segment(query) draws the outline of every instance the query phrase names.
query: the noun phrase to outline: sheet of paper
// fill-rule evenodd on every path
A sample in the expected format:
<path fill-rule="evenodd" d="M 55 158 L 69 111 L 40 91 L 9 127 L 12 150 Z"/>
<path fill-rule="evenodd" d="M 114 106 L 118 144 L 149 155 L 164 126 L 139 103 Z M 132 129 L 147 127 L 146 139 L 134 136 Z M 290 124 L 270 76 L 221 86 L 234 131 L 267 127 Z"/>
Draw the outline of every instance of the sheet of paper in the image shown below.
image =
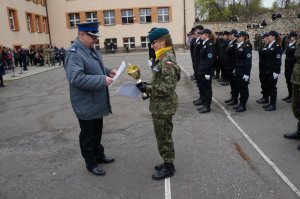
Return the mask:
<path fill-rule="evenodd" d="M 125 61 L 122 61 L 122 62 L 119 68 L 116 73 L 116 74 L 113 79 L 113 81 L 116 81 L 126 66 Z"/>
<path fill-rule="evenodd" d="M 151 68 L 152 64 L 152 61 L 150 60 L 148 60 L 148 64 Z"/>
<path fill-rule="evenodd" d="M 137 98 L 141 93 L 139 89 L 137 88 L 135 83 L 126 83 L 122 85 L 116 90 L 116 93 L 129 97 L 133 98 Z"/>

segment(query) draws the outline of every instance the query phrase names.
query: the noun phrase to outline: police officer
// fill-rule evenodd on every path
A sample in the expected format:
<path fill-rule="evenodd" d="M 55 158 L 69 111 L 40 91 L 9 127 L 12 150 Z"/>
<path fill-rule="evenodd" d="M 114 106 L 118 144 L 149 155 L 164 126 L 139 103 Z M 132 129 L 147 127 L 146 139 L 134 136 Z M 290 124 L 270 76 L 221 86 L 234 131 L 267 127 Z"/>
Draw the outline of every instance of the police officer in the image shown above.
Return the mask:
<path fill-rule="evenodd" d="M 288 40 L 289 40 L 288 44 L 286 46 L 286 50 L 285 69 L 285 77 L 288 90 L 288 96 L 282 99 L 288 103 L 291 103 L 292 89 L 291 77 L 293 70 L 294 64 L 296 63 L 296 59 L 294 55 L 296 50 L 297 37 L 297 33 L 295 32 L 290 32 L 288 36 Z"/>
<path fill-rule="evenodd" d="M 228 38 L 229 33 L 228 31 L 224 31 L 223 34 L 223 38 L 221 43 L 220 44 L 219 52 L 220 51 L 219 57 L 219 61 L 221 72 L 221 76 L 220 85 L 223 86 L 228 86 L 229 84 L 229 80 L 227 75 L 226 77 L 225 65 L 226 67 L 226 48 L 230 42 Z"/>
<path fill-rule="evenodd" d="M 298 127 L 296 131 L 297 132 L 284 134 L 284 137 L 290 139 L 300 139 L 300 42 L 297 43 L 296 48 L 295 56 L 297 61 L 296 62 L 294 66 L 294 67 L 291 79 L 292 87 L 292 107 L 295 118 L 298 120 Z M 300 145 L 298 145 L 297 148 L 300 152 Z"/>
<path fill-rule="evenodd" d="M 168 30 L 164 28 L 156 28 L 148 34 L 149 40 L 156 54 L 156 60 L 153 66 L 153 76 L 150 85 L 143 83 L 136 84 L 141 91 L 146 93 L 150 98 L 150 104 L 149 109 L 152 114 L 153 123 L 159 152 L 164 161 L 164 163 L 155 166 L 155 170 L 152 176 L 153 180 L 160 180 L 174 175 L 175 169 L 173 162 L 175 157 L 175 153 L 172 135 L 173 128 L 172 117 L 176 112 L 178 105 L 178 99 L 175 91 L 177 82 L 180 80 L 180 74 L 181 70 L 177 64 L 174 51 L 171 37 Z"/>
<path fill-rule="evenodd" d="M 116 73 L 116 71 L 104 67 L 101 57 L 97 53 L 93 46 L 98 41 L 99 33 L 98 29 L 100 25 L 96 22 L 88 22 L 78 24 L 78 36 L 68 49 L 65 55 L 65 71 L 69 82 L 71 103 L 74 111 L 78 119 L 81 130 L 79 137 L 80 147 L 82 155 L 85 160 L 86 166 L 88 171 L 96 175 L 105 175 L 105 171 L 97 163 L 110 163 L 114 161 L 114 159 L 105 155 L 103 146 L 101 143 L 103 124 L 103 117 L 109 115 L 111 112 L 111 107 L 109 97 L 108 87 L 113 81 L 112 79 Z"/>
<path fill-rule="evenodd" d="M 191 56 L 193 67 L 194 74 L 191 77 L 192 80 L 196 80 L 196 76 L 197 72 L 196 73 L 197 68 L 198 54 L 199 49 L 201 46 L 201 42 L 200 35 L 198 33 L 205 28 L 201 25 L 196 25 L 191 31 L 192 37 L 193 37 L 190 43 L 190 50 Z"/>
<path fill-rule="evenodd" d="M 225 103 L 230 106 L 235 105 L 238 103 L 238 97 L 237 86 L 233 72 L 234 69 L 236 64 L 235 63 L 236 60 L 235 55 L 236 44 L 237 40 L 236 39 L 237 31 L 234 29 L 229 32 L 228 40 L 230 41 L 225 50 L 226 56 L 225 66 L 224 70 L 225 74 L 224 75 L 229 81 L 231 89 L 231 98 L 227 100 L 225 100 Z"/>
<path fill-rule="evenodd" d="M 235 75 L 237 87 L 237 93 L 240 94 L 240 103 L 232 107 L 237 111 L 235 112 L 242 112 L 246 111 L 246 104 L 249 97 L 249 91 L 248 87 L 250 75 L 252 64 L 252 51 L 251 47 L 244 41 L 247 39 L 247 33 L 244 31 L 240 31 L 237 35 L 237 44 L 235 50 L 235 59 L 236 57 L 234 73 Z"/>
<path fill-rule="evenodd" d="M 220 79 L 221 65 L 220 60 L 219 62 L 220 58 L 220 45 L 222 44 L 223 38 L 223 32 L 218 32 L 218 38 L 216 39 L 215 46 L 215 53 L 214 68 L 216 73 L 214 79 L 218 79 L 216 80 L 221 82 L 224 80 Z"/>
<path fill-rule="evenodd" d="M 262 107 L 267 111 L 272 111 L 276 110 L 277 90 L 277 86 L 276 88 L 278 77 L 280 72 L 281 64 L 281 60 L 282 52 L 281 48 L 276 40 L 279 38 L 279 34 L 275 31 L 271 31 L 265 35 L 268 37 L 268 43 L 269 41 L 268 47 L 266 51 L 265 69 L 266 87 L 266 96 L 270 97 L 270 103 Z"/>
<path fill-rule="evenodd" d="M 197 67 L 197 79 L 199 87 L 200 95 L 201 105 L 197 110 L 201 113 L 207 113 L 211 111 L 210 107 L 212 99 L 212 85 L 211 87 L 212 81 L 213 68 L 214 56 L 214 47 L 213 43 L 215 39 L 213 34 L 212 34 L 211 30 L 207 29 L 203 29 L 201 32 L 202 47 L 199 54 L 199 61 Z"/>
<path fill-rule="evenodd" d="M 203 26 L 199 25 L 195 27 L 195 38 L 196 38 L 194 43 L 193 44 L 193 57 L 192 55 L 193 63 L 193 69 L 196 76 L 196 81 L 198 89 L 199 94 L 199 98 L 198 98 L 195 100 L 193 102 L 195 106 L 199 106 L 203 104 L 203 103 L 200 97 L 200 82 L 199 77 L 197 71 L 200 59 L 200 52 L 202 48 L 202 42 L 200 33 L 204 28 Z"/>
<path fill-rule="evenodd" d="M 265 62 L 267 59 L 267 55 L 268 43 L 269 45 L 267 34 L 264 34 L 262 40 L 262 46 L 259 50 L 258 48 L 259 62 L 259 78 L 261 83 L 261 87 L 262 91 L 261 90 L 262 98 L 259 99 L 255 101 L 260 104 L 264 104 L 269 103 L 269 97 L 268 95 L 266 86 L 267 86 L 266 67 L 265 68 L 266 64 Z"/>

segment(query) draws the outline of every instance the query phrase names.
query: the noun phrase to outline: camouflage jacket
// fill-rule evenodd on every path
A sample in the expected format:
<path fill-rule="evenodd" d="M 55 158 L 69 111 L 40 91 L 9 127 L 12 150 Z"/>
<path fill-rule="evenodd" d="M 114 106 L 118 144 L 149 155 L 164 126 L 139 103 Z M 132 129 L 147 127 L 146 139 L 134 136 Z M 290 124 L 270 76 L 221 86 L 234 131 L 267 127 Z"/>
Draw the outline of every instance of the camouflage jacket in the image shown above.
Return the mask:
<path fill-rule="evenodd" d="M 298 85 L 300 85 L 300 42 L 298 42 L 296 49 L 295 56 L 297 60 L 297 61 L 294 66 L 292 75 L 291 80 L 292 83 Z"/>
<path fill-rule="evenodd" d="M 152 69 L 153 75 L 151 83 L 146 87 L 148 95 L 150 93 L 150 102 L 149 109 L 152 114 L 168 115 L 172 115 L 176 112 L 178 105 L 178 99 L 177 95 L 175 91 L 177 83 L 180 79 L 180 75 L 181 69 L 177 64 L 176 59 L 173 53 L 169 51 L 160 56 L 158 61 L 155 62 Z"/>

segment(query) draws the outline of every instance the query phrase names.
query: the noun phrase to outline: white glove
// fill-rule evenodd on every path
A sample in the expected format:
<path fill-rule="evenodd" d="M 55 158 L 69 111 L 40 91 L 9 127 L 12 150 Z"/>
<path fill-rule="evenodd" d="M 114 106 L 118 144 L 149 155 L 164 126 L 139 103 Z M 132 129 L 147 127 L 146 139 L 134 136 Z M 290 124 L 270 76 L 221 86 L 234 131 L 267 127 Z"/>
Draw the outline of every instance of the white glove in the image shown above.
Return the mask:
<path fill-rule="evenodd" d="M 246 82 L 249 80 L 249 76 L 248 75 L 244 75 L 243 78 Z"/>
<path fill-rule="evenodd" d="M 205 75 L 206 80 L 210 80 L 210 75 Z"/>
<path fill-rule="evenodd" d="M 273 72 L 273 76 L 274 80 L 278 78 L 279 74 Z"/>

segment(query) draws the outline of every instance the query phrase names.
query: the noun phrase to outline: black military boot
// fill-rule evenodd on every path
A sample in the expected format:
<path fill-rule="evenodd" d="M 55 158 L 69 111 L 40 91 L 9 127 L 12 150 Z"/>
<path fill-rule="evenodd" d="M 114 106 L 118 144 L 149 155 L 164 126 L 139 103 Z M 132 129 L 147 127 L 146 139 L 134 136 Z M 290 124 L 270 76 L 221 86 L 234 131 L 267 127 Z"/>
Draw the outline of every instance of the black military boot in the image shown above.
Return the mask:
<path fill-rule="evenodd" d="M 289 95 L 281 100 L 286 101 L 291 98 L 291 95 Z"/>
<path fill-rule="evenodd" d="M 200 99 L 198 99 L 195 103 L 194 101 L 194 105 L 197 106 L 203 105 L 203 101 Z"/>
<path fill-rule="evenodd" d="M 203 106 L 203 108 L 199 110 L 199 113 L 207 113 L 211 111 L 210 108 L 210 106 Z"/>
<path fill-rule="evenodd" d="M 234 110 L 238 109 L 241 105 L 242 104 L 237 104 L 233 106 L 233 108 Z"/>
<path fill-rule="evenodd" d="M 269 104 L 271 105 L 266 108 L 265 107 L 265 111 L 275 111 L 276 109 L 276 104 Z"/>
<path fill-rule="evenodd" d="M 165 163 L 163 163 L 155 165 L 154 169 L 157 170 L 159 170 L 163 168 L 164 164 Z"/>
<path fill-rule="evenodd" d="M 300 139 L 300 124 L 299 122 L 297 130 L 296 131 L 296 132 L 284 134 L 284 138 L 291 139 Z"/>
<path fill-rule="evenodd" d="M 267 107 L 271 106 L 271 104 L 267 104 L 261 107 L 265 108 L 269 108 Z"/>
<path fill-rule="evenodd" d="M 242 112 L 246 111 L 246 104 L 245 103 L 241 103 L 241 104 L 236 110 L 236 112 Z"/>
<path fill-rule="evenodd" d="M 267 97 L 263 97 L 257 100 L 255 101 L 260 104 L 264 104 L 269 103 L 269 101 Z"/>
<path fill-rule="evenodd" d="M 225 82 L 221 82 L 220 85 L 223 86 L 228 86 L 229 84 L 229 82 L 227 81 L 223 81 Z"/>
<path fill-rule="evenodd" d="M 169 177 L 173 176 L 175 172 L 175 168 L 173 163 L 164 163 L 162 168 L 158 170 L 155 170 L 154 174 L 152 175 L 152 179 L 157 180 L 162 180 L 168 177 Z"/>
<path fill-rule="evenodd" d="M 226 104 L 230 106 L 237 105 L 238 104 L 238 100 L 236 99 L 232 99 L 231 101 Z"/>
<path fill-rule="evenodd" d="M 286 100 L 287 103 L 291 103 L 292 102 L 292 98 L 290 98 Z"/>

